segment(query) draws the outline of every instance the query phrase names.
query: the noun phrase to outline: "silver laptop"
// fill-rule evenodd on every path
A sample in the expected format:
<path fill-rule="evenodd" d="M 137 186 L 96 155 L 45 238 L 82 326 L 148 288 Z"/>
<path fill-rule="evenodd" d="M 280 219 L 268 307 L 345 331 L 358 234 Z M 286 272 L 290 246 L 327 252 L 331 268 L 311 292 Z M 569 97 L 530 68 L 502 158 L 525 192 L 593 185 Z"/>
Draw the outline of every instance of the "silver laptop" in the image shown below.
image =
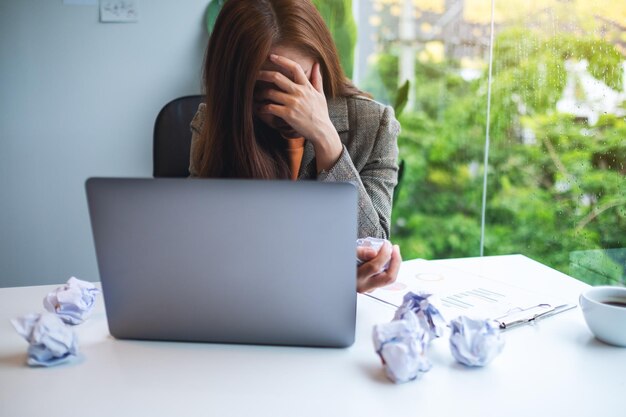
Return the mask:
<path fill-rule="evenodd" d="M 357 190 L 351 183 L 336 183 L 246 180 L 90 178 L 85 184 L 98 264 L 110 332 L 115 338 L 159 340 L 339 347 L 350 346 L 354 340 L 356 301 L 355 241 L 357 236 Z"/>

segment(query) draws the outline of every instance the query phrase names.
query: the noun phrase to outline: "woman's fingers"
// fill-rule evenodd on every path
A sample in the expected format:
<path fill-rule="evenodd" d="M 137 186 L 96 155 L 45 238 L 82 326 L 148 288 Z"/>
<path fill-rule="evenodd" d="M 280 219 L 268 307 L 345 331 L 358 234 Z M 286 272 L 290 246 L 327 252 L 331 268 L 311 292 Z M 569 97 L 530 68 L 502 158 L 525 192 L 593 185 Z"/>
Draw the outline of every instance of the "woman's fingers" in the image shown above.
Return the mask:
<path fill-rule="evenodd" d="M 373 289 L 383 287 L 392 283 L 395 281 L 396 277 L 388 272 L 385 272 L 370 278 L 371 287 L 372 291 Z"/>
<path fill-rule="evenodd" d="M 323 81 L 320 69 L 320 64 L 316 62 L 312 68 L 311 83 L 316 90 L 321 93 L 323 93 Z"/>
<path fill-rule="evenodd" d="M 255 111 L 271 114 L 281 118 L 302 136 L 312 143 L 316 150 L 316 160 L 318 171 L 322 169 L 330 169 L 341 154 L 341 141 L 337 132 L 330 119 L 326 97 L 323 92 L 318 91 L 309 81 L 301 66 L 292 60 L 283 57 L 272 55 L 272 63 L 279 67 L 274 71 L 258 71 L 256 89 L 258 94 L 265 89 L 276 89 L 288 95 L 288 99 L 283 96 L 278 99 L 267 99 L 272 103 L 259 107 L 258 102 Z M 323 89 L 321 77 L 319 68 L 316 68 L 317 74 L 314 80 L 318 89 Z"/>
<path fill-rule="evenodd" d="M 259 72 L 257 80 L 275 84 L 279 88 L 285 92 L 289 93 L 293 93 L 295 90 L 294 82 L 292 81 L 282 73 L 275 71 L 267 71 L 263 70 Z"/>
<path fill-rule="evenodd" d="M 358 247 L 357 248 L 357 258 L 365 262 L 369 261 L 375 257 L 376 257 L 377 253 L 375 249 L 371 247 L 366 247 L 360 246 Z"/>
<path fill-rule="evenodd" d="M 389 261 L 392 254 L 393 248 L 389 241 L 385 241 L 381 247 L 376 257 L 372 261 L 380 266 L 382 268 Z"/>
<path fill-rule="evenodd" d="M 393 277 L 394 282 L 396 277 L 397 277 L 402 260 L 400 252 L 400 249 L 398 245 L 394 245 L 392 251 L 391 258 L 388 270 L 387 269 L 387 274 Z"/>
<path fill-rule="evenodd" d="M 370 277 L 379 273 L 383 270 L 384 266 L 389 260 L 391 256 L 392 250 L 391 243 L 385 242 L 381 248 L 376 256 L 368 262 L 359 267 L 359 276 L 362 275 L 366 277 Z"/>
<path fill-rule="evenodd" d="M 287 58 L 279 55 L 271 54 L 269 59 L 274 63 L 288 70 L 292 74 L 294 82 L 301 85 L 305 85 L 308 83 L 308 79 L 303 69 L 298 63 Z"/>
<path fill-rule="evenodd" d="M 366 277 L 361 279 L 357 281 L 357 291 L 362 292 L 370 292 L 378 288 L 383 287 L 392 283 L 395 281 L 396 277 L 386 272 L 382 272 L 375 275 Z"/>
<path fill-rule="evenodd" d="M 357 271 L 357 290 L 360 292 L 368 292 L 380 287 L 388 285 L 396 281 L 399 270 L 402 261 L 399 246 L 385 242 L 383 246 L 376 257 L 359 267 Z M 380 272 L 388 261 L 390 265 L 386 271 Z"/>
<path fill-rule="evenodd" d="M 274 89 L 265 89 L 255 94 L 255 100 L 259 101 L 268 100 L 278 104 L 288 104 L 291 100 L 291 96 L 288 94 L 278 90 Z"/>
<path fill-rule="evenodd" d="M 291 110 L 287 107 L 283 105 L 279 104 L 268 104 L 260 106 L 259 111 L 263 113 L 268 113 L 281 118 L 288 122 L 292 115 Z"/>

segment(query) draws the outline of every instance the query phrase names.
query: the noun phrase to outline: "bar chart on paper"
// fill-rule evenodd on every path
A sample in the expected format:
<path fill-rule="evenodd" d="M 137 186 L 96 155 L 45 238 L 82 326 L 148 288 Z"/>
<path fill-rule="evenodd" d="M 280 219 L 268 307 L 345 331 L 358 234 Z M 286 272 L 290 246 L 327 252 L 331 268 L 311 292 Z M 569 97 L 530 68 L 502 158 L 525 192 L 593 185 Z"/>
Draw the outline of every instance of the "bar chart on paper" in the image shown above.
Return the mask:
<path fill-rule="evenodd" d="M 524 312 L 535 315 L 558 309 L 563 310 L 572 307 L 555 296 L 541 293 L 529 288 L 524 288 L 500 281 L 495 277 L 488 277 L 466 272 L 450 267 L 445 267 L 426 260 L 417 259 L 403 263 L 397 281 L 389 286 L 378 289 L 368 295 L 395 306 L 401 305 L 405 294 L 410 291 L 417 293 L 422 292 L 432 294 L 431 300 L 447 320 L 463 315 L 478 318 L 498 319 L 508 316 L 512 317 Z"/>

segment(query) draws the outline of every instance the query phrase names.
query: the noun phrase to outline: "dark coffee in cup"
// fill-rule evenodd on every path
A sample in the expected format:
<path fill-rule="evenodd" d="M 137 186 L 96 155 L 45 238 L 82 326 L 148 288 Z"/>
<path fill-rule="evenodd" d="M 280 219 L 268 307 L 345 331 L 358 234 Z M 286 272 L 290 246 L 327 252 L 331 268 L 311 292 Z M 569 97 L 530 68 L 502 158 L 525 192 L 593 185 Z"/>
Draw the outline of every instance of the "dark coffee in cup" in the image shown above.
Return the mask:
<path fill-rule="evenodd" d="M 615 301 L 611 300 L 613 301 L 604 301 L 601 303 L 608 305 L 616 307 L 626 308 L 626 300 L 620 301 Z"/>
<path fill-rule="evenodd" d="M 600 286 L 589 288 L 580 295 L 579 300 L 585 321 L 593 334 L 600 340 L 610 344 L 626 348 L 626 287 L 610 286 Z"/>

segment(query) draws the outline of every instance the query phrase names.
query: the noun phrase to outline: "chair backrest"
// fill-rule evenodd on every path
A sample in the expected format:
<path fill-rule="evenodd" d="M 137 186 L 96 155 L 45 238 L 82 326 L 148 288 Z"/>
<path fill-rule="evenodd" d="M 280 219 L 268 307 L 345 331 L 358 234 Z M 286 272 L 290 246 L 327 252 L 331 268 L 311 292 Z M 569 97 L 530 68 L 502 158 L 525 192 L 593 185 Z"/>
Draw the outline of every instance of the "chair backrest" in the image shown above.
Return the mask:
<path fill-rule="evenodd" d="M 164 106 L 159 113 L 155 122 L 153 140 L 153 177 L 189 177 L 189 164 L 191 141 L 190 123 L 199 105 L 205 99 L 200 95 L 193 95 L 178 98 L 171 101 Z"/>

